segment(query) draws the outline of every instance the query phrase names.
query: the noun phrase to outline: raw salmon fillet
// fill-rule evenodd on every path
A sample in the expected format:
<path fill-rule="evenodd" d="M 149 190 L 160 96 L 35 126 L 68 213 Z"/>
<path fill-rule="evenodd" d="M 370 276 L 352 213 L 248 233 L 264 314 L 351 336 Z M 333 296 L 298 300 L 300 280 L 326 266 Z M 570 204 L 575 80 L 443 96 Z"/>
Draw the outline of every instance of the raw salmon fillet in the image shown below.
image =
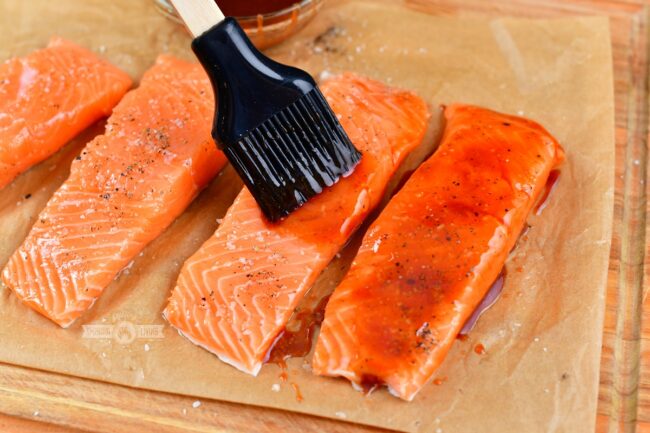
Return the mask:
<path fill-rule="evenodd" d="M 428 110 L 423 100 L 408 92 L 392 89 L 380 83 L 348 74 L 328 80 L 321 89 L 355 146 L 364 154 L 362 160 L 353 173 L 311 200 L 279 223 L 269 224 L 248 190 L 242 190 L 216 232 L 184 265 L 164 313 L 167 320 L 190 340 L 215 354 L 222 360 L 245 372 L 256 375 L 273 345 L 281 334 L 299 300 L 338 251 L 381 199 L 389 180 L 405 156 L 421 142 L 427 127 Z"/>
<path fill-rule="evenodd" d="M 128 75 L 87 50 L 60 38 L 52 38 L 47 48 L 36 51 L 25 57 L 12 59 L 0 64 L 0 188 L 6 186 L 19 174 L 52 155 L 80 132 L 102 117 L 107 116 L 131 86 L 131 81 Z"/>
<path fill-rule="evenodd" d="M 441 145 L 434 155 L 419 167 L 369 228 L 350 270 L 333 294 L 328 304 L 312 363 L 314 372 L 321 375 L 342 376 L 366 388 L 385 383 L 393 395 L 411 401 L 442 362 L 464 323 L 480 302 L 500 272 L 523 227 L 528 213 L 544 188 L 549 172 L 564 159 L 562 148 L 548 132 L 532 121 L 469 105 L 453 105 L 445 110 L 447 124 Z"/>
<path fill-rule="evenodd" d="M 214 100 L 209 80 L 199 65 L 184 62 L 171 57 L 161 56 L 153 67 L 144 74 L 139 88 L 128 93 L 116 107 L 106 126 L 106 133 L 90 142 L 72 164 L 70 176 L 48 202 L 23 244 L 12 256 L 2 274 L 3 282 L 27 305 L 63 327 L 67 327 L 91 306 L 104 289 L 122 269 L 171 223 L 225 164 L 225 157 L 216 148 L 210 134 L 214 105 Z"/>

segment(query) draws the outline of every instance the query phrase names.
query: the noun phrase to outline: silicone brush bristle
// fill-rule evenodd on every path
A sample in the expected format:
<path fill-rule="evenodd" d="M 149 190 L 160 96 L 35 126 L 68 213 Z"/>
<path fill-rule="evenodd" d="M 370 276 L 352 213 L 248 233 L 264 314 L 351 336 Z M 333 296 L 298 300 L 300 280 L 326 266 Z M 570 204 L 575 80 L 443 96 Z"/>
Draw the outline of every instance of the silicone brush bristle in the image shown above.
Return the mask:
<path fill-rule="evenodd" d="M 323 188 L 331 186 L 342 176 L 348 176 L 361 159 L 361 155 L 351 143 L 318 88 L 315 88 L 300 99 L 272 116 L 233 145 L 226 147 L 225 153 L 268 218 L 274 221 L 280 219 L 304 204 L 312 197 L 322 192 Z"/>

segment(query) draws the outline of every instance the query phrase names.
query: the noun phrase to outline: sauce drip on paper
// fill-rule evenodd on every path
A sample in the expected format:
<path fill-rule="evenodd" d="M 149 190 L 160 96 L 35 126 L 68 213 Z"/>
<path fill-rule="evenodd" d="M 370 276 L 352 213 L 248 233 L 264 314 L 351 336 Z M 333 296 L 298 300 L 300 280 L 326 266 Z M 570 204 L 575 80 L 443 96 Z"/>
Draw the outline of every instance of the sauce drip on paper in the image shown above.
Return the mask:
<path fill-rule="evenodd" d="M 499 275 L 486 294 L 483 299 L 466 322 L 459 334 L 459 338 L 467 335 L 473 328 L 481 315 L 497 301 L 503 289 L 505 282 L 507 272 L 505 266 Z"/>
<path fill-rule="evenodd" d="M 311 350 L 314 331 L 316 326 L 323 322 L 325 309 L 329 296 L 327 296 L 320 300 L 316 307 L 312 310 L 305 310 L 298 313 L 291 321 L 298 326 L 291 328 L 287 327 L 272 349 L 267 362 L 283 365 L 285 360 L 292 357 L 305 357 Z"/>
<path fill-rule="evenodd" d="M 363 393 L 367 395 L 371 393 L 380 386 L 381 386 L 385 383 L 381 379 L 374 375 L 365 374 L 367 375 L 363 375 L 360 384 Z"/>
<path fill-rule="evenodd" d="M 549 174 L 548 179 L 541 197 L 539 201 L 536 205 L 534 211 L 535 215 L 540 215 L 548 203 L 549 197 L 559 179 L 560 174 L 560 170 L 552 170 Z"/>

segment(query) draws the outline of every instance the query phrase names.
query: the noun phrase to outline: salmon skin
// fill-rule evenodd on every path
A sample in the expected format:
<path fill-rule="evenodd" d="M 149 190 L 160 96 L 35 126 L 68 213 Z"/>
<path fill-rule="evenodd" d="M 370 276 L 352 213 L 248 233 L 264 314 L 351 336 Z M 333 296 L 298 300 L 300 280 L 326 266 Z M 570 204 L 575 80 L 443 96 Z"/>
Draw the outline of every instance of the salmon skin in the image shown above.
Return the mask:
<path fill-rule="evenodd" d="M 210 128 L 214 107 L 210 82 L 200 66 L 162 55 L 153 67 L 144 74 L 139 88 L 128 93 L 115 109 L 107 124 L 105 134 L 90 142 L 72 164 L 70 176 L 48 202 L 23 244 L 11 257 L 2 274 L 3 281 L 22 302 L 63 327 L 67 327 L 94 303 L 104 289 L 122 269 L 171 223 L 225 164 L 225 158 L 211 140 Z"/>
<path fill-rule="evenodd" d="M 319 375 L 342 376 L 367 389 L 383 383 L 393 395 L 410 401 L 429 379 L 442 362 L 460 330 L 498 276 L 523 227 L 528 214 L 545 186 L 550 171 L 563 160 L 563 149 L 548 132 L 532 121 L 468 105 L 453 105 L 444 110 L 447 123 L 440 147 L 435 154 L 419 167 L 369 228 L 350 270 L 333 294 L 328 304 L 312 361 L 313 371 Z"/>
<path fill-rule="evenodd" d="M 99 119 L 108 115 L 131 86 L 131 80 L 127 74 L 74 43 L 56 37 L 51 39 L 47 48 L 33 52 L 26 57 L 10 59 L 0 65 L 0 189 L 9 184 L 16 176 L 52 155 L 83 130 Z"/>
<path fill-rule="evenodd" d="M 346 74 L 327 81 L 322 87 L 322 91 L 355 146 L 364 154 L 353 174 L 327 189 L 280 222 L 272 224 L 267 221 L 249 191 L 244 189 L 235 200 L 217 231 L 184 265 L 164 313 L 165 318 L 186 337 L 242 371 L 256 375 L 300 300 L 322 271 L 380 200 L 391 177 L 405 156 L 421 142 L 427 128 L 428 110 L 424 101 L 411 93 L 389 88 L 380 83 L 350 74 Z"/>

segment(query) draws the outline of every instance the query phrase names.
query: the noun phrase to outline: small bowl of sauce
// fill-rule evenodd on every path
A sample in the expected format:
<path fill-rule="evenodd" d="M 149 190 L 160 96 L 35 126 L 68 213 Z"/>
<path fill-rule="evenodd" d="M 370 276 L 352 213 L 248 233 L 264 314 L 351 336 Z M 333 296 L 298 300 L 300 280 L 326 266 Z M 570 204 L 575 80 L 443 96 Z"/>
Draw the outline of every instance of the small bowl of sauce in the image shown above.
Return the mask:
<path fill-rule="evenodd" d="M 318 12 L 324 0 L 216 0 L 224 15 L 235 17 L 259 50 L 278 44 L 301 29 Z M 156 4 L 167 16 L 180 23 L 180 19 L 169 0 L 154 0 Z"/>

